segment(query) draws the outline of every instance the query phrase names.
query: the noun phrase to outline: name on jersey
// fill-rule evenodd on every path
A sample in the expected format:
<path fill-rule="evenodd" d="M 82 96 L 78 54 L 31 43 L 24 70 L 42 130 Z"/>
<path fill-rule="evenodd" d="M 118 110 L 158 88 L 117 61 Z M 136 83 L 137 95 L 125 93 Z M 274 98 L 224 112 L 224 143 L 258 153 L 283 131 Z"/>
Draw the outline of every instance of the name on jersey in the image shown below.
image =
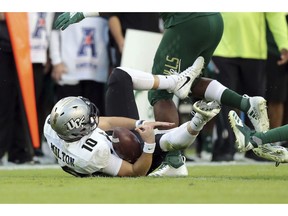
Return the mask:
<path fill-rule="evenodd" d="M 66 153 L 61 151 L 61 150 L 51 143 L 51 147 L 52 151 L 56 157 L 57 159 L 61 160 L 68 165 L 73 166 L 74 166 L 74 161 L 76 160 L 72 157 L 66 154 Z"/>

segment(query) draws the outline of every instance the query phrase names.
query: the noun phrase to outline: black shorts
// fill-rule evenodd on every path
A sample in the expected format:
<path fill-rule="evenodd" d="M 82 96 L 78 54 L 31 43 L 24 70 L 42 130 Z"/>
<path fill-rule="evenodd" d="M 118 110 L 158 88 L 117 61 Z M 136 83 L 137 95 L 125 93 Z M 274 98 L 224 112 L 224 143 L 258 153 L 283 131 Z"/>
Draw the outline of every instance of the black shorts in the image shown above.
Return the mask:
<path fill-rule="evenodd" d="M 275 54 L 269 54 L 268 52 L 268 57 L 266 65 L 267 81 L 267 88 L 266 97 L 267 101 L 280 102 L 284 102 L 287 100 L 288 92 L 288 64 L 282 65 L 281 66 L 277 65 L 277 61 L 279 60 L 279 56 L 273 55 Z"/>

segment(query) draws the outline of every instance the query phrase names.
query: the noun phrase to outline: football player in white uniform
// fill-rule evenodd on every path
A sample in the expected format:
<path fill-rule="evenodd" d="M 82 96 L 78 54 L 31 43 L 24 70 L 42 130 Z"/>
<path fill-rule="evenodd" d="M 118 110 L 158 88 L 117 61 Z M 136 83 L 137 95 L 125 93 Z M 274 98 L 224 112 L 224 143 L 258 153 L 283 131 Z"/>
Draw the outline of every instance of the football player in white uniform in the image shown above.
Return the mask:
<path fill-rule="evenodd" d="M 209 120 L 219 113 L 220 109 L 220 105 L 215 101 L 211 102 L 199 101 L 194 104 L 193 108 L 195 112 L 191 121 L 187 122 L 176 128 L 171 129 L 170 131 L 164 134 L 154 134 L 154 128 L 161 127 L 168 128 L 174 125 L 173 123 L 163 122 L 148 122 L 142 121 L 137 118 L 117 117 L 100 117 L 97 107 L 87 99 L 80 96 L 78 97 L 67 97 L 62 99 L 56 103 L 46 120 L 44 128 L 44 134 L 47 140 L 49 146 L 63 170 L 75 176 L 82 177 L 98 175 L 100 173 L 112 176 L 144 176 L 149 174 L 153 176 L 153 170 L 160 165 L 168 151 L 184 149 L 190 146 L 196 138 L 199 132 Z M 138 115 L 133 90 L 134 89 L 146 90 L 151 89 L 165 89 L 187 95 L 192 83 L 187 84 L 186 77 L 196 73 L 200 73 L 202 68 L 197 67 L 197 61 L 192 66 L 180 74 L 167 76 L 160 75 L 156 76 L 143 72 L 121 68 L 117 68 L 117 72 L 111 74 L 108 84 L 107 97 L 108 101 L 106 106 L 113 105 L 108 103 L 115 100 L 119 105 L 114 109 L 128 109 L 137 116 Z M 117 127 L 124 127 L 137 132 L 142 143 L 143 151 L 141 155 L 136 162 L 132 164 L 120 158 L 114 150 L 111 140 L 106 131 L 110 131 Z M 170 175 L 189 175 L 185 163 L 181 168 L 175 169 L 178 173 L 172 171 Z M 181 87 L 186 85 L 191 85 L 186 88 Z M 124 93 L 122 98 L 118 93 Z"/>
<path fill-rule="evenodd" d="M 136 124 L 136 120 L 123 117 L 99 117 L 96 106 L 87 99 L 80 97 L 66 97 L 57 102 L 51 113 L 47 118 L 44 128 L 44 133 L 49 146 L 63 170 L 73 175 L 81 177 L 95 175 L 98 171 L 113 176 L 139 176 L 146 175 L 151 165 L 153 152 L 155 147 L 155 140 L 153 132 L 153 127 L 160 126 L 170 125 L 170 123 L 154 122 L 148 123 L 141 127 L 135 129 L 139 133 L 145 142 L 143 153 L 136 163 L 131 164 L 119 158 L 113 149 L 111 140 L 105 131 L 111 130 L 117 126 L 124 127 L 130 129 L 134 129 Z"/>

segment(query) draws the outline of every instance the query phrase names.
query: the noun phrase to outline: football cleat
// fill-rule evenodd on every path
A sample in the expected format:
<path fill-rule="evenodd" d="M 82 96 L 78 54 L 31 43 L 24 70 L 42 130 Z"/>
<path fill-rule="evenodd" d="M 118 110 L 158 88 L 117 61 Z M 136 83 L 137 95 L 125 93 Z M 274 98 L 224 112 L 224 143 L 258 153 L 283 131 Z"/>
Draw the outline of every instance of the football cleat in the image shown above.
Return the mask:
<path fill-rule="evenodd" d="M 252 144 L 250 139 L 251 137 L 252 132 L 249 127 L 246 126 L 239 117 L 235 111 L 231 110 L 228 115 L 229 121 L 236 138 L 236 148 L 241 152 L 245 152 L 254 148 L 256 147 Z"/>
<path fill-rule="evenodd" d="M 204 122 L 205 121 L 207 123 L 209 121 L 219 113 L 221 109 L 221 105 L 217 102 L 216 101 L 212 101 L 208 102 L 208 101 L 201 100 L 194 103 L 193 106 L 194 113 L 191 114 L 194 114 L 195 112 L 201 115 Z"/>
<path fill-rule="evenodd" d="M 201 73 L 204 66 L 204 58 L 201 56 L 199 56 L 195 61 L 192 66 L 188 67 L 187 69 L 182 72 L 178 74 L 176 83 L 176 87 L 170 92 L 173 92 L 178 98 L 183 99 L 187 97 L 191 89 L 192 84 L 196 78 L 200 76 Z"/>
<path fill-rule="evenodd" d="M 157 169 L 148 175 L 148 176 L 157 177 L 163 177 L 167 176 L 172 177 L 179 177 L 188 176 L 188 170 L 185 163 L 186 159 L 184 156 L 181 156 L 182 162 L 183 163 L 180 167 L 176 168 L 175 168 L 170 164 L 169 163 L 164 161 Z"/>
<path fill-rule="evenodd" d="M 244 95 L 244 97 L 249 98 L 250 106 L 251 106 L 248 111 L 247 114 L 256 131 L 259 132 L 264 132 L 269 130 L 269 121 L 267 111 L 266 100 L 262 97 L 259 96 L 251 97 Z"/>
<path fill-rule="evenodd" d="M 271 160 L 276 162 L 276 166 L 277 166 L 281 163 L 288 163 L 288 153 L 287 149 L 281 146 L 269 144 L 265 144 L 258 147 L 259 148 L 254 148 L 253 151 L 257 156 Z"/>

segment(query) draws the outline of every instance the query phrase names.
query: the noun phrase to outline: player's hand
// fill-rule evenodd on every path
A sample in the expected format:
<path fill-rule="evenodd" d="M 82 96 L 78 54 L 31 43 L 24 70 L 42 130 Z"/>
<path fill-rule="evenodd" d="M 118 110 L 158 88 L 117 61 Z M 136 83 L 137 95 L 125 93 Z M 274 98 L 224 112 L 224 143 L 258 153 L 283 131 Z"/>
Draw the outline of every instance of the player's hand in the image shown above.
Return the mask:
<path fill-rule="evenodd" d="M 155 143 L 155 139 L 154 128 L 152 126 L 148 125 L 142 125 L 134 129 L 139 133 L 139 134 L 143 140 L 144 142 L 149 143 Z"/>
<path fill-rule="evenodd" d="M 83 14 L 83 12 L 66 12 L 59 15 L 54 24 L 55 28 L 58 29 L 64 30 L 71 24 L 77 23 L 85 18 Z"/>
<path fill-rule="evenodd" d="M 281 50 L 281 54 L 280 58 L 281 58 L 277 63 L 278 65 L 282 65 L 288 62 L 288 50 L 287 49 L 283 49 Z"/>

